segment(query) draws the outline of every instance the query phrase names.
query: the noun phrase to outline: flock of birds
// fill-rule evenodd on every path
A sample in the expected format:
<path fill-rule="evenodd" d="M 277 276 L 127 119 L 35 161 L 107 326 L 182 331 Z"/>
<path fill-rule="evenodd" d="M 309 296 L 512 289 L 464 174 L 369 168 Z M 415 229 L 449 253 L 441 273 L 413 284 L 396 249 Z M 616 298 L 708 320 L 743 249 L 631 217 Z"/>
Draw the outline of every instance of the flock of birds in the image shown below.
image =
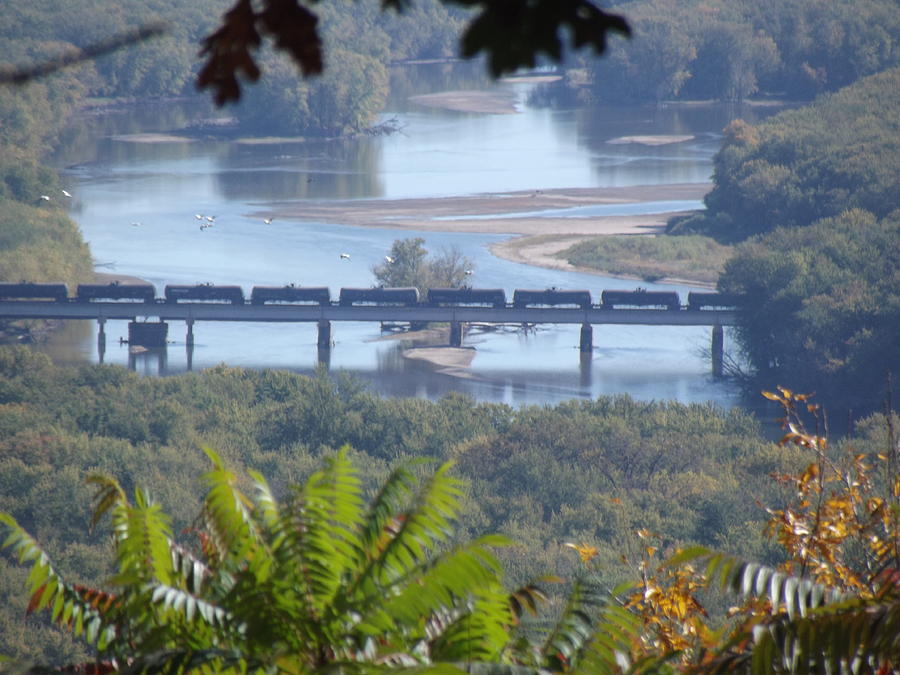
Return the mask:
<path fill-rule="evenodd" d="M 199 229 L 202 231 L 211 228 L 215 225 L 216 215 L 208 215 L 197 213 L 194 218 L 199 222 Z M 340 260 L 345 260 L 350 261 L 351 257 L 350 253 L 342 252 L 339 256 Z M 386 264 L 390 265 L 395 263 L 395 259 L 385 254 L 384 259 Z M 262 219 L 263 224 L 269 225 L 274 221 L 274 217 L 267 217 Z M 63 188 L 61 192 L 64 198 L 70 199 L 74 196 Z M 40 195 L 39 199 L 46 202 L 50 202 L 52 198 L 48 195 Z M 133 227 L 140 227 L 142 223 L 136 221 L 129 223 Z M 473 270 L 465 270 L 465 275 L 469 276 L 473 274 Z"/>

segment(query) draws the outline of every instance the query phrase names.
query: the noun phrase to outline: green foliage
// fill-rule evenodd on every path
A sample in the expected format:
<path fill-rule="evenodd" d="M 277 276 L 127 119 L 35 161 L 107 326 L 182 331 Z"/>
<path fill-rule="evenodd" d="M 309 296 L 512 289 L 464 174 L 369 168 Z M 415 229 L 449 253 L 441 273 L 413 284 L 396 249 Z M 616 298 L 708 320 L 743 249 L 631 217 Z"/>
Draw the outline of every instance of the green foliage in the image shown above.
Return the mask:
<path fill-rule="evenodd" d="M 715 158 L 714 188 L 705 199 L 707 210 L 698 219 L 680 226 L 679 231 L 705 231 L 720 239 L 735 241 L 779 227 L 803 226 L 854 208 L 866 209 L 881 218 L 900 208 L 900 190 L 896 189 L 900 169 L 900 69 L 896 68 L 869 78 L 805 107 L 783 113 L 752 127 L 738 120 L 727 128 L 724 145 Z"/>
<path fill-rule="evenodd" d="M 11 281 L 20 280 L 75 283 L 88 281 L 93 278 L 92 263 L 87 245 L 81 237 L 74 222 L 56 209 L 29 206 L 6 199 L 0 198 L 0 279 Z"/>
<path fill-rule="evenodd" d="M 708 237 L 692 235 L 679 237 L 665 236 L 604 236 L 581 241 L 559 254 L 571 264 L 603 271 L 610 274 L 636 277 L 652 281 L 665 277 L 710 282 L 716 282 L 732 249 Z"/>
<path fill-rule="evenodd" d="M 823 92 L 833 91 L 900 63 L 896 46 L 900 30 L 900 14 L 892 0 L 864 0 L 852 3 L 823 3 L 816 0 L 791 0 L 767 5 L 749 0 L 691 0 L 675 3 L 664 0 L 639 0 L 616 5 L 627 15 L 633 29 L 633 40 L 613 42 L 607 58 L 588 63 L 593 98 L 604 103 L 629 102 L 658 102 L 664 99 L 708 99 L 740 101 L 759 92 L 791 99 L 810 99 Z"/>
<path fill-rule="evenodd" d="M 168 527 L 176 536 L 193 526 L 203 492 L 194 479 L 204 471 L 199 446 L 216 444 L 226 462 L 244 474 L 247 466 L 257 467 L 281 503 L 318 468 L 321 458 L 350 442 L 352 463 L 367 468 L 360 478 L 368 494 L 378 490 L 398 461 L 423 457 L 456 461 L 457 474 L 466 481 L 456 541 L 498 531 L 524 543 L 497 552 L 512 585 L 526 584 L 550 570 L 566 571 L 560 541 L 593 539 L 606 563 L 600 583 L 615 585 L 631 574 L 618 558 L 636 527 L 651 527 L 672 537 L 713 546 L 735 541 L 733 551 L 774 564 L 779 560 L 748 532 L 758 531 L 763 514 L 752 498 L 775 502 L 781 491 L 766 476 L 797 466 L 795 450 L 775 447 L 761 439 L 759 427 L 749 416 L 708 406 L 636 402 L 626 397 L 577 402 L 546 408 L 479 403 L 456 394 L 436 401 L 379 398 L 348 378 L 320 373 L 314 379 L 290 373 L 221 367 L 167 378 L 141 378 L 124 369 L 109 366 L 53 367 L 47 358 L 21 347 L 0 349 L 0 506 L 39 541 L 69 581 L 98 587 L 109 575 L 106 537 L 87 537 L 82 531 L 90 516 L 90 495 L 83 478 L 94 473 L 116 475 L 126 495 L 145 485 L 172 520 Z M 46 644 L 16 639 L 18 630 L 0 634 L 0 652 L 21 658 L 47 658 L 52 643 L 53 663 L 83 648 L 58 636 Z M 0 622 L 18 626 L 25 603 L 0 608 Z"/>
<path fill-rule="evenodd" d="M 592 608 L 604 606 L 603 596 L 589 585 L 577 584 L 558 622 L 532 646 L 513 637 L 524 602 L 533 609 L 539 596 L 531 587 L 510 594 L 503 589 L 500 567 L 489 548 L 507 544 L 502 537 L 485 536 L 463 544 L 450 544 L 453 523 L 460 511 L 461 483 L 449 476 L 447 463 L 419 482 L 407 468 L 396 469 L 366 506 L 358 473 L 343 451 L 324 461 L 323 466 L 280 502 L 260 473 L 251 473 L 252 497 L 238 487 L 238 479 L 213 451 L 206 451 L 213 465 L 204 477 L 207 491 L 198 527 L 199 547 L 190 547 L 174 542 L 169 517 L 136 488 L 133 503 L 114 479 L 94 474 L 89 480 L 97 487 L 93 523 L 110 518 L 117 572 L 110 581 L 115 593 L 66 582 L 34 539 L 10 514 L 0 513 L 0 526 L 8 533 L 3 546 L 29 567 L 29 612 L 46 610 L 53 621 L 81 636 L 96 649 L 99 664 L 126 664 L 135 671 L 210 671 L 357 669 L 363 671 L 416 667 L 447 671 L 489 664 L 523 665 L 522 673 L 547 668 L 560 671 L 578 663 L 596 629 Z M 618 635 L 627 634 L 634 625 L 611 610 L 603 622 Z M 595 645 L 595 654 L 611 644 L 606 640 Z"/>
<path fill-rule="evenodd" d="M 423 296 L 428 288 L 457 288 L 464 285 L 474 265 L 455 247 L 442 249 L 439 253 L 429 258 L 428 251 L 424 248 L 425 240 L 419 237 L 395 240 L 384 262 L 373 267 L 372 272 L 380 284 L 387 287 L 416 287 Z"/>
<path fill-rule="evenodd" d="M 767 383 L 791 381 L 801 390 L 816 390 L 836 408 L 873 409 L 880 405 L 888 373 L 900 373 L 900 363 L 895 345 L 900 323 L 900 260 L 896 243 L 900 234 L 900 220 L 894 215 L 878 221 L 872 214 L 856 209 L 800 229 L 780 229 L 740 245 L 727 265 L 719 284 L 720 291 L 744 293 L 747 301 L 738 317 L 738 337 L 759 380 Z"/>

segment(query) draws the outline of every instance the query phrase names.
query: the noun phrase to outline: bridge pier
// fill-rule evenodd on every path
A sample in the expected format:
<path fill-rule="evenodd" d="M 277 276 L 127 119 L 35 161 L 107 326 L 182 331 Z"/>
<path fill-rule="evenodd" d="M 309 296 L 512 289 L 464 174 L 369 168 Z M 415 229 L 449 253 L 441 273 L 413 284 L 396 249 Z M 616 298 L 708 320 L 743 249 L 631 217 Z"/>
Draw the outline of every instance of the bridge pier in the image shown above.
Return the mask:
<path fill-rule="evenodd" d="M 711 343 L 711 350 L 712 372 L 713 376 L 718 378 L 723 376 L 724 344 L 724 333 L 722 325 L 714 325 L 712 328 Z"/>
<path fill-rule="evenodd" d="M 166 344 L 168 325 L 164 322 L 139 322 L 133 321 L 128 323 L 128 344 L 134 346 L 140 346 L 154 348 L 164 348 Z"/>
<path fill-rule="evenodd" d="M 98 318 L 98 325 L 97 346 L 98 350 L 98 361 L 101 365 L 104 361 L 105 349 L 106 345 L 105 326 L 106 318 Z"/>
<path fill-rule="evenodd" d="M 591 352 L 593 347 L 592 342 L 592 335 L 593 331 L 591 323 L 583 323 L 581 327 L 580 336 L 580 350 L 582 353 Z"/>
<path fill-rule="evenodd" d="M 462 335 L 463 337 L 462 323 L 457 321 L 451 321 L 450 326 L 450 330 L 449 343 L 451 347 L 456 347 L 458 348 L 462 346 Z"/>
<path fill-rule="evenodd" d="M 186 345 L 191 349 L 194 345 L 194 336 L 193 329 L 194 319 L 187 319 L 186 322 L 187 331 L 186 334 Z"/>
<path fill-rule="evenodd" d="M 320 350 L 330 350 L 332 338 L 331 337 L 331 323 L 327 320 L 323 319 L 318 321 L 318 334 L 317 345 Z"/>

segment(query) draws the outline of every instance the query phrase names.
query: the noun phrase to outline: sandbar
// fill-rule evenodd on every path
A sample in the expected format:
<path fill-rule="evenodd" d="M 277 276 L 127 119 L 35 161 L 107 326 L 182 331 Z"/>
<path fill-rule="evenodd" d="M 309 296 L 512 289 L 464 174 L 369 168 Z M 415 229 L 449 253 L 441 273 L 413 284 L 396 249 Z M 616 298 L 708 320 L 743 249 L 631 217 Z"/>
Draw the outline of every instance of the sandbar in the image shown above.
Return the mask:
<path fill-rule="evenodd" d="M 695 135 L 636 135 L 634 136 L 624 136 L 606 141 L 609 144 L 637 144 L 651 146 L 659 146 L 680 143 L 695 139 Z"/>
<path fill-rule="evenodd" d="M 510 214 L 591 205 L 701 199 L 712 188 L 710 183 L 686 183 L 680 184 L 645 186 L 548 189 L 443 197 L 396 199 L 371 199 L 272 203 L 267 210 L 249 214 L 255 217 L 273 217 L 280 220 L 424 231 L 465 232 L 488 234 L 532 235 L 583 235 L 659 233 L 672 213 L 637 216 L 604 216 L 584 218 L 560 217 L 510 217 Z"/>
<path fill-rule="evenodd" d="M 112 140 L 123 142 L 144 143 L 183 143 L 194 142 L 194 139 L 189 137 L 170 134 L 156 133 L 140 133 L 136 134 L 129 134 L 112 136 Z"/>
<path fill-rule="evenodd" d="M 417 95 L 409 97 L 410 101 L 421 105 L 460 112 L 490 114 L 514 114 L 518 112 L 515 103 L 515 97 L 514 92 L 501 89 L 494 89 L 490 90 L 469 90 L 447 91 L 429 94 Z"/>

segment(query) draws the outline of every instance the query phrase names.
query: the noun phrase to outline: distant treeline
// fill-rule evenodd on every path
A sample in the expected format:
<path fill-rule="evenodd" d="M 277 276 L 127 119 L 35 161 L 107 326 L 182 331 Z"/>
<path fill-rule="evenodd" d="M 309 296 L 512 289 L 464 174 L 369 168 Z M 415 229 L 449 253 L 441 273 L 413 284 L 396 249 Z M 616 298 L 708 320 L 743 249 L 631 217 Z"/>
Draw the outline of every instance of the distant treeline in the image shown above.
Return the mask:
<path fill-rule="evenodd" d="M 608 104 L 707 99 L 739 101 L 757 93 L 800 101 L 844 87 L 863 77 L 900 64 L 900 9 L 894 0 L 858 0 L 854 2 L 823 2 L 819 0 L 781 0 L 773 3 L 756 0 L 636 0 L 613 7 L 627 16 L 633 30 L 632 40 L 615 39 L 608 56 L 588 63 L 592 99 Z"/>
<path fill-rule="evenodd" d="M 91 471 L 115 475 L 128 493 L 139 484 L 172 515 L 174 533 L 190 527 L 203 492 L 196 479 L 207 470 L 201 446 L 213 447 L 241 475 L 247 467 L 260 470 L 280 493 L 319 466 L 321 455 L 349 443 L 371 489 L 378 485 L 398 461 L 411 458 L 453 459 L 469 486 L 462 538 L 493 531 L 509 534 L 520 544 L 501 553 L 514 584 L 551 572 L 567 575 L 578 561 L 563 548 L 564 541 L 594 541 L 600 549 L 605 578 L 611 586 L 635 573 L 620 557 L 639 546 L 632 532 L 641 527 L 659 533 L 669 542 L 699 542 L 770 562 L 780 561 L 760 532 L 766 513 L 754 500 L 777 505 L 784 496 L 768 474 L 793 471 L 803 463 L 800 449 L 776 446 L 762 438 L 758 424 L 748 414 L 702 405 L 638 402 L 625 396 L 517 409 L 501 404 L 479 403 L 459 394 L 433 402 L 417 399 L 381 399 L 350 378 L 221 367 L 167 378 L 145 378 L 113 366 L 54 367 L 46 357 L 19 347 L 0 349 L 0 510 L 10 512 L 45 546 L 69 580 L 105 584 L 108 537 L 85 537 L 93 490 L 83 480 Z M 82 649 L 50 628 L 24 618 L 24 569 L 0 558 L 0 653 L 56 663 Z M 865 425 L 860 432 L 859 447 L 867 444 Z"/>
<path fill-rule="evenodd" d="M 384 105 L 389 87 L 385 67 L 390 60 L 445 57 L 454 53 L 461 25 L 462 10 L 447 9 L 439 0 L 421 0 L 403 14 L 382 10 L 376 2 L 327 2 L 316 7 L 326 47 L 326 71 L 324 77 L 302 80 L 293 64 L 272 54 L 262 54 L 263 79 L 257 88 L 249 87 L 245 99 L 235 111 L 245 130 L 251 133 L 332 136 L 365 129 Z M 6 50 L 0 58 L 9 65 L 36 63 L 58 55 L 67 48 L 91 45 L 140 26 L 162 21 L 167 25 L 165 34 L 87 63 L 61 76 L 73 81 L 60 88 L 80 104 L 82 97 L 145 98 L 171 97 L 194 93 L 202 41 L 216 26 L 227 5 L 223 0 L 163 0 L 151 3 L 134 0 L 74 0 L 66 5 L 65 19 L 60 17 L 58 5 L 50 0 L 6 3 L 0 34 Z"/>

